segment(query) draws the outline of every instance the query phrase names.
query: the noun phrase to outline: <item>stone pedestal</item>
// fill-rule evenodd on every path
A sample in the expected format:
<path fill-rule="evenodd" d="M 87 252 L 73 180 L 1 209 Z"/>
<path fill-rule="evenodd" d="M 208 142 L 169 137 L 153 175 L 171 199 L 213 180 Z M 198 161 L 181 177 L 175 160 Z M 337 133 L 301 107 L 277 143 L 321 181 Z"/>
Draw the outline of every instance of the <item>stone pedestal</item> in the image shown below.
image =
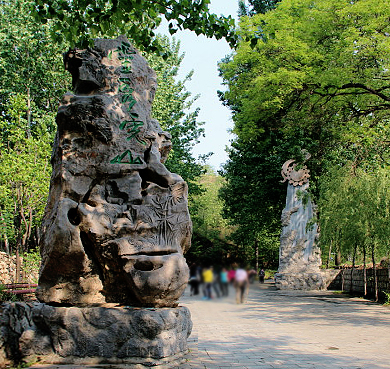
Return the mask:
<path fill-rule="evenodd" d="M 138 308 L 113 306 L 75 307 L 55 307 L 42 303 L 11 303 L 2 305 L 0 311 L 0 366 L 17 363 L 21 361 L 38 361 L 42 363 L 87 365 L 100 364 L 134 364 L 155 365 L 166 362 L 177 361 L 188 351 L 187 344 L 187 339 L 191 332 L 192 326 L 189 310 L 185 307 L 169 308 Z"/>
<path fill-rule="evenodd" d="M 283 290 L 322 290 L 327 288 L 327 281 L 325 277 L 321 271 L 316 272 L 312 272 L 286 273 L 276 273 L 274 277 L 275 279 L 275 283 L 277 288 Z"/>

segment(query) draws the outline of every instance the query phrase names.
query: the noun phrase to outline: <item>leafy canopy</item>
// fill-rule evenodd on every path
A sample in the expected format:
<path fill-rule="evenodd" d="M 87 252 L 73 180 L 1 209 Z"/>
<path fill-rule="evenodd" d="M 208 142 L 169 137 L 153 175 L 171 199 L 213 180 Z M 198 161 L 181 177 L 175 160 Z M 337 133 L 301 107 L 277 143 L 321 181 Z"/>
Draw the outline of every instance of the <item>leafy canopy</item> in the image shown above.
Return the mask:
<path fill-rule="evenodd" d="M 25 96 L 19 94 L 11 97 L 6 107 L 7 119 L 0 117 L 0 128 L 2 132 L 7 131 L 7 135 L 0 141 L 0 213 L 1 217 L 0 228 L 0 238 L 8 241 L 11 250 L 16 245 L 22 251 L 27 251 L 28 242 L 34 227 L 38 227 L 43 214 L 48 191 L 51 170 L 50 166 L 51 136 L 44 128 L 47 124 L 38 119 L 35 135 L 28 136 L 26 113 L 27 107 Z"/>
<path fill-rule="evenodd" d="M 282 0 L 275 9 L 262 14 L 241 18 L 238 34 L 241 39 L 233 59 L 220 65 L 222 75 L 229 89 L 223 96 L 225 103 L 233 109 L 236 133 L 245 136 L 263 132 L 266 126 L 275 129 L 288 129 L 298 125 L 311 130 L 327 125 L 331 130 L 337 129 L 337 124 L 343 121 L 364 117 L 371 120 L 371 126 L 376 124 L 390 111 L 390 36 L 390 10 L 387 0 L 363 0 L 351 2 L 335 0 L 319 0 L 315 2 L 311 0 Z"/>
<path fill-rule="evenodd" d="M 65 45 L 53 44 L 49 36 L 50 26 L 36 23 L 31 14 L 32 0 L 23 0 L 1 1 L 0 22 L 0 240 L 6 251 L 13 251 L 17 248 L 23 252 L 30 246 L 40 222 L 46 202 L 51 169 L 50 164 L 51 143 L 54 139 L 55 125 L 55 115 L 61 96 L 70 86 L 70 79 L 63 70 L 61 53 Z"/>
<path fill-rule="evenodd" d="M 249 5 L 247 7 L 244 0 L 240 0 L 239 3 L 239 16 L 248 15 L 253 15 L 259 13 L 264 13 L 270 10 L 274 9 L 281 0 L 250 0 L 248 1 Z"/>
<path fill-rule="evenodd" d="M 73 47 L 76 45 L 82 47 L 87 46 L 91 39 L 102 36 L 115 37 L 121 34 L 126 34 L 138 47 L 147 51 L 158 51 L 163 54 L 163 49 L 156 38 L 154 31 L 162 20 L 161 15 L 167 20 L 170 33 L 174 34 L 179 29 L 187 29 L 206 36 L 220 38 L 225 37 L 231 45 L 235 45 L 234 20 L 231 16 L 226 17 L 210 14 L 208 7 L 211 0 L 183 0 L 179 1 L 173 0 L 99 0 L 35 0 L 34 12 L 37 18 L 44 23 L 51 20 L 54 24 L 52 36 L 56 41 L 65 38 Z"/>
<path fill-rule="evenodd" d="M 206 166 L 207 172 L 200 177 L 197 182 L 203 190 L 202 194 L 198 194 L 192 198 L 193 205 L 197 210 L 196 214 L 192 215 L 193 227 L 193 240 L 191 248 L 189 252 L 186 256 L 187 260 L 198 262 L 205 264 L 214 264 L 217 262 L 227 265 L 235 258 L 233 254 L 236 248 L 234 244 L 228 241 L 232 228 L 222 216 L 223 201 L 217 197 L 219 190 L 224 183 L 224 179 L 215 173 L 212 168 Z"/>
<path fill-rule="evenodd" d="M 352 178 L 357 184 L 364 175 L 370 178 L 365 181 L 370 184 L 370 197 L 379 192 L 372 185 L 383 168 L 388 168 L 390 161 L 390 21 L 390 9 L 386 0 L 341 1 L 337 0 L 283 0 L 263 13 L 241 16 L 238 30 L 239 42 L 236 51 L 220 64 L 220 71 L 228 90 L 219 95 L 233 113 L 235 139 L 223 173 L 228 183 L 222 193 L 225 203 L 225 215 L 238 225 L 237 236 L 241 235 L 242 240 L 253 239 L 253 234 L 262 234 L 262 230 L 276 229 L 279 225 L 280 211 L 285 199 L 285 191 L 277 192 L 281 163 L 290 158 L 299 159 L 296 152 L 306 148 L 313 156 L 307 164 L 311 170 L 310 185 L 321 205 L 324 200 L 328 207 L 320 207 L 319 218 L 332 219 L 327 226 L 338 226 L 336 218 L 358 207 L 343 201 L 335 202 L 332 191 L 324 188 L 333 188 L 336 197 L 343 198 L 345 193 L 338 190 L 336 177 L 329 179 L 325 174 L 347 166 L 352 172 L 361 173 Z M 354 187 L 356 204 L 365 203 L 368 195 Z M 273 166 L 264 171 L 264 164 L 274 159 Z M 272 174 L 273 179 L 261 183 L 260 178 Z M 370 216 L 373 225 L 376 212 L 372 211 Z M 324 235 L 323 246 L 331 239 Z M 381 223 L 379 210 L 376 222 Z"/>
<path fill-rule="evenodd" d="M 254 247 L 258 244 L 260 251 L 260 256 L 263 255 L 264 263 L 277 264 L 277 252 L 279 247 L 280 217 L 286 192 L 285 186 L 280 183 L 280 169 L 286 154 L 286 146 L 277 134 L 271 133 L 267 140 L 261 141 L 254 139 L 248 141 L 238 138 L 232 142 L 231 147 L 228 152 L 229 160 L 223 167 L 221 174 L 225 178 L 225 182 L 220 191 L 220 196 L 224 202 L 223 214 L 235 228 L 231 237 L 234 242 L 242 247 L 241 252 L 245 252 L 250 258 L 254 251 Z"/>
<path fill-rule="evenodd" d="M 46 112 L 55 111 L 62 95 L 70 86 L 68 73 L 64 72 L 62 56 L 65 47 L 64 43 L 53 44 L 50 39 L 50 25 L 37 24 L 31 15 L 32 0 L 1 1 L 0 23 L 0 104 L 6 104 L 9 94 L 18 93 L 28 95 L 34 102 L 37 108 Z"/>
<path fill-rule="evenodd" d="M 199 108 L 194 108 L 193 106 L 198 96 L 192 97 L 190 92 L 186 88 L 186 82 L 190 80 L 192 76 L 192 72 L 188 73 L 184 80 L 177 80 L 177 75 L 184 55 L 180 53 L 180 43 L 174 40 L 170 42 L 167 37 L 158 36 L 158 41 L 167 50 L 169 50 L 167 59 L 165 60 L 160 56 L 150 53 L 145 55 L 151 67 L 156 71 L 158 86 L 152 108 L 152 114 L 159 122 L 162 128 L 170 133 L 172 137 L 172 149 L 166 163 L 167 168 L 172 172 L 180 174 L 188 184 L 190 196 L 200 192 L 200 188 L 197 182 L 198 177 L 203 173 L 203 167 L 198 161 L 202 162 L 207 156 L 201 157 L 199 161 L 193 157 L 192 150 L 193 146 L 199 142 L 199 138 L 204 135 L 203 122 L 198 121 Z"/>
<path fill-rule="evenodd" d="M 320 204 L 321 216 L 321 241 L 326 249 L 331 245 L 344 255 L 351 255 L 357 251 L 361 254 L 370 249 L 374 249 L 378 256 L 382 257 L 390 253 L 389 242 L 390 233 L 388 225 L 390 220 L 390 180 L 388 168 L 374 171 L 353 168 L 353 163 L 349 163 L 343 167 L 334 168 L 325 175 L 321 186 L 321 200 Z"/>

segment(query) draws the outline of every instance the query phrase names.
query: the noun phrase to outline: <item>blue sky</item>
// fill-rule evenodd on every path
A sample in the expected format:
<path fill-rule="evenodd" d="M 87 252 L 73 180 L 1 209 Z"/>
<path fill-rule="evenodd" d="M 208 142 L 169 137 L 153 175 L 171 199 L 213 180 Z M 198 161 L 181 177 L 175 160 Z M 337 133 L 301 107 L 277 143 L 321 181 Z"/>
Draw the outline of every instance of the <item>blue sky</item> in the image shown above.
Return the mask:
<path fill-rule="evenodd" d="M 219 100 L 217 94 L 217 90 L 223 90 L 222 80 L 218 75 L 217 63 L 232 52 L 225 40 L 209 39 L 203 36 L 196 36 L 195 32 L 185 31 L 179 31 L 174 35 L 175 39 L 180 40 L 181 44 L 180 51 L 185 54 L 180 70 L 179 78 L 183 79 L 186 74 L 194 69 L 194 74 L 191 81 L 186 84 L 187 90 L 191 92 L 193 96 L 200 94 L 199 99 L 194 103 L 194 107 L 200 107 L 199 121 L 205 122 L 204 126 L 206 137 L 201 139 L 200 144 L 196 145 L 193 151 L 195 157 L 210 152 L 214 152 L 208 162 L 215 170 L 219 169 L 221 164 L 227 161 L 227 155 L 224 148 L 229 144 L 229 141 L 233 136 L 227 132 L 232 126 L 231 115 L 229 109 L 223 106 Z M 237 18 L 238 0 L 211 0 L 210 8 L 210 12 L 219 15 L 232 16 Z"/>

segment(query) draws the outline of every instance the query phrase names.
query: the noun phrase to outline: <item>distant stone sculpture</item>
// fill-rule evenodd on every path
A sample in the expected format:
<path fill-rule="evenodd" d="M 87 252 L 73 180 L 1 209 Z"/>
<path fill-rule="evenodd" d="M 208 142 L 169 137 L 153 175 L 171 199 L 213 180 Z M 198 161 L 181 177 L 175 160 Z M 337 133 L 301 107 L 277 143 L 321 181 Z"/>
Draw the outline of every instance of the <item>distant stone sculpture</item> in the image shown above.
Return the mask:
<path fill-rule="evenodd" d="M 320 250 L 317 244 L 318 239 L 317 224 L 313 223 L 314 213 L 314 205 L 311 200 L 308 192 L 309 184 L 309 171 L 305 165 L 298 169 L 295 160 L 288 160 L 282 167 L 283 182 L 288 181 L 286 202 L 286 206 L 282 213 L 282 230 L 280 239 L 279 262 L 279 266 L 277 274 L 275 274 L 275 283 L 277 288 L 282 289 L 301 289 L 305 290 L 320 289 L 326 288 L 326 280 L 320 269 L 321 263 L 321 255 Z M 306 153 L 306 160 L 310 159 L 310 154 Z"/>
<path fill-rule="evenodd" d="M 52 158 L 53 171 L 48 202 L 43 221 L 41 246 L 42 264 L 37 295 L 41 302 L 80 306 L 89 304 L 110 302 L 133 306 L 168 307 L 175 306 L 188 281 L 188 268 L 182 253 L 190 247 L 191 225 L 187 204 L 187 186 L 180 176 L 169 172 L 163 164 L 171 148 L 170 135 L 162 130 L 156 120 L 151 119 L 151 107 L 156 88 L 156 76 L 143 57 L 123 37 L 116 40 L 97 40 L 93 49 L 69 51 L 65 56 L 66 69 L 72 73 L 74 94 L 64 95 L 56 120 L 58 127 Z"/>

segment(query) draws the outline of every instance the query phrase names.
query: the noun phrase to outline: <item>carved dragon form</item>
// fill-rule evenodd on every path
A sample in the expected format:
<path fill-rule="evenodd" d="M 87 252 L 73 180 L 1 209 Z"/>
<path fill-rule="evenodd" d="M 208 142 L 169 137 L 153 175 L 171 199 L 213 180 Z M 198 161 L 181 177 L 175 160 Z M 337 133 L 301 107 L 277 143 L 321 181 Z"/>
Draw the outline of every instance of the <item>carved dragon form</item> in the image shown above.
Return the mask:
<path fill-rule="evenodd" d="M 295 187 L 298 186 L 302 186 L 303 184 L 308 182 L 310 176 L 309 171 L 305 165 L 300 168 L 301 169 L 296 170 L 297 165 L 292 158 L 284 163 L 282 167 L 281 174 L 284 179 L 281 183 L 287 181 Z M 311 156 L 308 152 L 305 152 L 305 161 L 309 160 Z"/>

